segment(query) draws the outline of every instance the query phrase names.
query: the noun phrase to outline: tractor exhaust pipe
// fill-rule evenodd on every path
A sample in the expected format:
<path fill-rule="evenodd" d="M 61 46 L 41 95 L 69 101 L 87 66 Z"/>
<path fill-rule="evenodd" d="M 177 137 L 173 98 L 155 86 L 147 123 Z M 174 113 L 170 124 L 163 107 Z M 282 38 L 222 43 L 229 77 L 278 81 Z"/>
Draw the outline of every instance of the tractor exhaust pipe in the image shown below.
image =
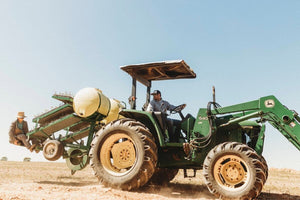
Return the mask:
<path fill-rule="evenodd" d="M 215 103 L 216 102 L 215 91 L 215 86 L 212 87 L 213 93 L 213 102 Z"/>
<path fill-rule="evenodd" d="M 216 106 L 216 101 L 215 90 L 215 86 L 212 87 L 213 93 L 213 101 L 214 109 L 218 108 Z"/>

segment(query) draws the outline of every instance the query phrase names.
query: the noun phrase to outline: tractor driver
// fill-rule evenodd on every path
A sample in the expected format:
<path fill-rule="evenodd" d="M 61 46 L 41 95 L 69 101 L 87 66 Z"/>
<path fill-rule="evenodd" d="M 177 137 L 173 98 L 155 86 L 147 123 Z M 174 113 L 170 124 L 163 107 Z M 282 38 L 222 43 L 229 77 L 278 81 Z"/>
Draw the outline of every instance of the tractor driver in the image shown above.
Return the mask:
<path fill-rule="evenodd" d="M 167 110 L 172 111 L 172 110 L 177 107 L 173 105 L 168 102 L 169 101 L 162 100 L 161 93 L 159 90 L 154 90 L 153 93 L 150 94 L 153 95 L 153 100 L 149 103 L 147 109 L 145 110 L 149 112 L 156 111 L 164 113 L 162 114 L 167 114 Z M 180 121 L 178 120 L 166 118 L 167 125 L 169 134 L 170 142 L 178 142 L 180 131 Z M 174 132 L 172 127 L 173 127 L 176 126 L 175 134 Z"/>

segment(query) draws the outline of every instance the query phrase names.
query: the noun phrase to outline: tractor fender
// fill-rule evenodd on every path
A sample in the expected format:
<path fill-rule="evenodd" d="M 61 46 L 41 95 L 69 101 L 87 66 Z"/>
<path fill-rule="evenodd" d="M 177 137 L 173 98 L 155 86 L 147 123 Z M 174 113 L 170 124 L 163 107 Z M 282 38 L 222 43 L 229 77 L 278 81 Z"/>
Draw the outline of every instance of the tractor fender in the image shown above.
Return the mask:
<path fill-rule="evenodd" d="M 148 128 L 155 138 L 161 147 L 165 146 L 163 132 L 159 124 L 153 116 L 153 113 L 151 112 L 125 109 L 126 110 L 122 110 L 119 114 L 127 118 L 135 119 L 136 120 L 142 123 Z"/>

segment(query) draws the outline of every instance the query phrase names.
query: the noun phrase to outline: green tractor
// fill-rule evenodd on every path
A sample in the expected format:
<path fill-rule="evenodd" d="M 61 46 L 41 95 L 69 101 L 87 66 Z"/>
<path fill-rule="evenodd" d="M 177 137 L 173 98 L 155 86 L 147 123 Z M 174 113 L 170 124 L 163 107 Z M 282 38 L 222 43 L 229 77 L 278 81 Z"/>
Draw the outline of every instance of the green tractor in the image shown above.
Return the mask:
<path fill-rule="evenodd" d="M 63 156 L 72 172 L 82 169 L 89 163 L 98 179 L 107 186 L 129 190 L 137 189 L 150 182 L 158 184 L 167 183 L 175 177 L 179 169 L 183 169 L 185 177 L 195 177 L 197 170 L 203 170 L 203 174 L 208 190 L 219 198 L 230 199 L 254 199 L 260 194 L 268 176 L 268 166 L 262 155 L 264 143 L 265 122 L 268 122 L 286 137 L 300 151 L 300 119 L 297 113 L 284 106 L 273 96 L 268 96 L 252 101 L 226 107 L 222 107 L 214 101 L 207 103 L 207 108 L 200 108 L 196 117 L 189 114 L 183 115 L 182 110 L 183 106 L 179 106 L 172 110 L 172 113 L 178 113 L 180 117 L 180 134 L 177 142 L 168 142 L 169 133 L 177 127 L 167 127 L 166 123 L 167 117 L 162 112 L 148 112 L 144 109 L 136 110 L 136 87 L 137 81 L 146 86 L 147 90 L 145 108 L 150 102 L 151 81 L 187 78 L 195 78 L 197 74 L 182 60 L 124 66 L 120 68 L 132 76 L 132 91 L 129 101 L 131 109 L 126 109 L 119 101 L 106 98 L 99 89 L 87 88 L 77 93 L 74 98 L 58 95 L 53 97 L 66 103 L 60 107 L 69 108 L 65 115 L 56 120 L 49 120 L 28 134 L 32 140 L 39 140 L 38 149 L 42 149 L 45 157 L 49 160 L 55 160 Z M 62 116 L 56 113 L 65 113 L 59 108 L 34 118 L 36 123 L 45 121 L 52 116 Z M 53 137 L 53 132 L 63 129 L 68 133 L 64 136 Z M 188 169 L 194 170 L 194 174 L 190 176 L 186 175 Z M 80 139 L 87 137 L 86 141 Z"/>

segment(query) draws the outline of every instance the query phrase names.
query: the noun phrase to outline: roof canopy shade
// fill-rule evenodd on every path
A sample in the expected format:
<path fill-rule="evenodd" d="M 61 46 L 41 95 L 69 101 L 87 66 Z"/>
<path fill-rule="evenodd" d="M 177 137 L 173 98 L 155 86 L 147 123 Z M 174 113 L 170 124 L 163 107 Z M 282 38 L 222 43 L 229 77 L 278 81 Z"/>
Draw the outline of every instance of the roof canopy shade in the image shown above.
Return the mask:
<path fill-rule="evenodd" d="M 196 78 L 196 74 L 193 71 L 184 61 L 185 60 L 176 60 L 172 61 L 166 61 L 151 63 L 140 64 L 121 66 L 121 69 L 128 73 L 131 76 L 146 86 L 150 86 L 151 85 L 151 81 L 162 80 L 182 79 L 185 78 Z"/>

